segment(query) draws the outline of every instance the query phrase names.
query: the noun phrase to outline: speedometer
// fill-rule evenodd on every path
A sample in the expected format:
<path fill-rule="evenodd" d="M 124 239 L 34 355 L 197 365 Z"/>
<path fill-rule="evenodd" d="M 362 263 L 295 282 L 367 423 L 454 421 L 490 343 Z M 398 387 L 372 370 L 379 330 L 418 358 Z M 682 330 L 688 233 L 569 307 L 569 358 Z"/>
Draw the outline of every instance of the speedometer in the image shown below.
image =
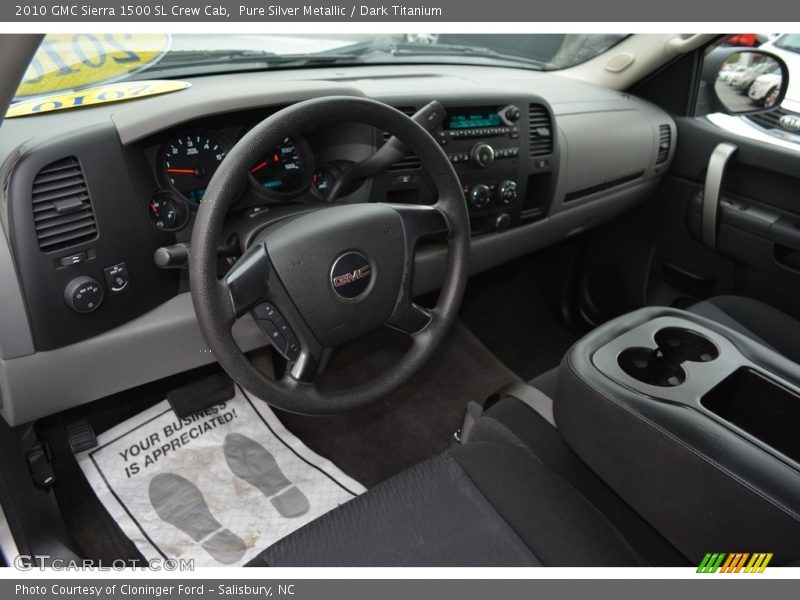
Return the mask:
<path fill-rule="evenodd" d="M 273 148 L 257 163 L 251 167 L 250 173 L 258 186 L 267 193 L 275 195 L 292 194 L 305 190 L 310 183 L 313 166 L 313 157 L 307 143 L 302 136 L 287 137 Z"/>
<path fill-rule="evenodd" d="M 202 200 L 208 185 L 212 177 L 229 150 L 229 145 L 221 135 L 209 132 L 192 132 L 178 135 L 167 143 L 163 150 L 162 167 L 164 175 L 173 188 L 189 201 L 198 205 Z"/>

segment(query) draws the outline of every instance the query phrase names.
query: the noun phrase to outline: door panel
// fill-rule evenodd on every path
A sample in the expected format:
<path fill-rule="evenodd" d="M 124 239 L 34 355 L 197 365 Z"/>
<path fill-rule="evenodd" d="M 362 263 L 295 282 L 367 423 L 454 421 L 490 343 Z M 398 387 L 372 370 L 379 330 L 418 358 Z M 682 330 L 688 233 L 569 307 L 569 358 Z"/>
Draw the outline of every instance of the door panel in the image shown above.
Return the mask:
<path fill-rule="evenodd" d="M 670 305 L 684 307 L 704 298 L 722 294 L 736 294 L 762 300 L 800 319 L 800 153 L 730 134 L 704 119 L 679 116 L 676 154 L 671 169 L 651 198 L 637 210 L 589 236 L 589 249 L 581 278 L 580 305 L 585 318 L 596 324 L 642 304 Z M 724 142 L 735 144 L 737 149 L 729 160 L 722 179 L 719 209 L 716 224 L 716 249 L 702 243 L 703 192 L 709 159 L 717 145 Z M 616 299 L 613 303 L 599 301 L 609 297 L 609 288 L 614 288 Z M 649 256 L 649 269 L 642 269 L 642 256 Z"/>
<path fill-rule="evenodd" d="M 794 151 L 730 134 L 704 119 L 686 117 L 677 119 L 678 135 L 677 151 L 666 186 L 674 197 L 660 199 L 666 205 L 658 209 L 682 213 L 684 226 L 680 232 L 679 215 L 673 215 L 663 222 L 664 228 L 659 237 L 660 274 L 698 297 L 723 292 L 749 296 L 772 304 L 800 318 L 800 150 Z M 704 197 L 703 192 L 710 156 L 719 143 L 730 143 L 737 147 L 724 170 L 715 225 L 716 232 L 716 249 L 702 243 Z M 670 266 L 682 267 L 690 274 L 705 275 L 710 272 L 718 275 L 718 281 L 704 293 L 670 270 Z"/>

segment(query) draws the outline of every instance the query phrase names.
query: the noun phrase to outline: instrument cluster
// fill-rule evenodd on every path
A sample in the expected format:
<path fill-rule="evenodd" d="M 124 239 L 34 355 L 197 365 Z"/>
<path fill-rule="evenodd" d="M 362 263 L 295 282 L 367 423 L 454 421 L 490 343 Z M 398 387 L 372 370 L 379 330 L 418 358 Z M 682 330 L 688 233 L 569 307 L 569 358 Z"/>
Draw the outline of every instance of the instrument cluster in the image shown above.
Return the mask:
<path fill-rule="evenodd" d="M 235 139 L 242 137 L 247 130 L 203 127 L 179 130 L 163 140 L 157 147 L 153 160 L 158 189 L 149 197 L 148 212 L 155 226 L 165 231 L 179 231 L 189 223 L 192 214 L 204 199 L 209 183 L 222 162 L 233 147 Z M 323 202 L 329 187 L 341 171 L 341 165 L 318 160 L 306 136 L 297 133 L 283 139 L 248 169 L 249 186 L 241 203 L 246 206 L 291 203 L 304 203 Z"/>

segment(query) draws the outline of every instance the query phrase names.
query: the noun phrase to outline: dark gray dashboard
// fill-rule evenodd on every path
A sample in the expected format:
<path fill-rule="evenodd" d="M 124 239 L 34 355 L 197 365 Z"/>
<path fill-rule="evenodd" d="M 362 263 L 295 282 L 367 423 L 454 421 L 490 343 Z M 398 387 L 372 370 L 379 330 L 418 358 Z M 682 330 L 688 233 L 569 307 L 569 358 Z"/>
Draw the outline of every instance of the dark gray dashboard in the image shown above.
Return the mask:
<path fill-rule="evenodd" d="M 423 66 L 361 67 L 221 75 L 191 79 L 192 88 L 160 97 L 5 121 L 0 132 L 0 159 L 3 183 L 3 233 L 0 237 L 0 411 L 9 423 L 18 424 L 212 361 L 195 322 L 184 271 L 161 271 L 152 260 L 156 247 L 190 239 L 191 213 L 184 228 L 168 232 L 154 226 L 147 209 L 154 192 L 170 185 L 158 174 L 165 145 L 186 131 L 212 130 L 233 141 L 249 126 L 282 107 L 305 99 L 331 95 L 367 96 L 409 112 L 437 99 L 451 114 L 488 115 L 491 120 L 452 124 L 433 133 L 453 162 L 471 207 L 473 235 L 471 269 L 474 274 L 611 220 L 648 195 L 668 168 L 674 152 L 676 130 L 671 117 L 652 105 L 629 95 L 550 74 L 487 67 Z M 341 197 L 340 202 L 382 201 L 424 203 L 435 201 L 423 166 L 411 156 Z M 343 168 L 368 156 L 386 139 L 384 133 L 340 122 L 323 131 L 303 132 L 314 169 L 340 160 Z M 244 238 L 276 215 L 312 209 L 319 198 L 309 187 L 284 196 L 255 188 L 247 190 L 230 223 Z M 418 249 L 415 293 L 437 290 L 443 266 L 443 246 Z M 246 317 L 237 324 L 237 339 L 245 351 L 265 343 L 252 322 Z M 58 196 L 59 186 L 75 184 L 87 199 L 81 208 Z M 99 293 L 103 302 L 78 312 L 63 291 L 77 280 L 80 309 Z M 490 145 L 492 160 L 484 166 L 476 157 L 478 144 Z M 60 234 L 44 233 L 41 224 L 52 216 Z M 98 283 L 99 291 L 79 279 L 88 277 Z M 515 120 L 508 107 L 521 111 Z"/>

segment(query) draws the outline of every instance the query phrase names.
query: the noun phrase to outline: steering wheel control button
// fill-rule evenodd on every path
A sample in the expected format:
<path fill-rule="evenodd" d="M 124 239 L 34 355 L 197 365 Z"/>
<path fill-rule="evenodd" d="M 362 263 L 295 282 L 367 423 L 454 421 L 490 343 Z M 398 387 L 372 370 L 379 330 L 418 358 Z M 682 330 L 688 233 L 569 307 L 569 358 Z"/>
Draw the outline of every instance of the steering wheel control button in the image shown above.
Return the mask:
<path fill-rule="evenodd" d="M 122 262 L 104 269 L 104 275 L 107 288 L 110 296 L 118 295 L 127 292 L 130 286 L 130 282 L 126 263 Z"/>
<path fill-rule="evenodd" d="M 64 298 L 67 305 L 76 312 L 84 314 L 93 312 L 99 307 L 103 300 L 104 294 L 102 287 L 94 278 L 87 276 L 81 276 L 70 281 L 65 288 L 64 293 Z"/>
<path fill-rule="evenodd" d="M 288 360 L 294 360 L 299 356 L 300 350 L 300 346 L 293 332 L 285 320 L 272 303 L 263 303 L 253 308 L 253 314 L 259 326 L 269 339 L 275 350 Z"/>
<path fill-rule="evenodd" d="M 365 256 L 358 252 L 351 251 L 339 256 L 334 263 L 330 275 L 330 283 L 335 293 L 340 297 L 347 300 L 354 300 L 365 294 L 369 287 L 372 277 L 372 271 L 369 261 Z"/>

